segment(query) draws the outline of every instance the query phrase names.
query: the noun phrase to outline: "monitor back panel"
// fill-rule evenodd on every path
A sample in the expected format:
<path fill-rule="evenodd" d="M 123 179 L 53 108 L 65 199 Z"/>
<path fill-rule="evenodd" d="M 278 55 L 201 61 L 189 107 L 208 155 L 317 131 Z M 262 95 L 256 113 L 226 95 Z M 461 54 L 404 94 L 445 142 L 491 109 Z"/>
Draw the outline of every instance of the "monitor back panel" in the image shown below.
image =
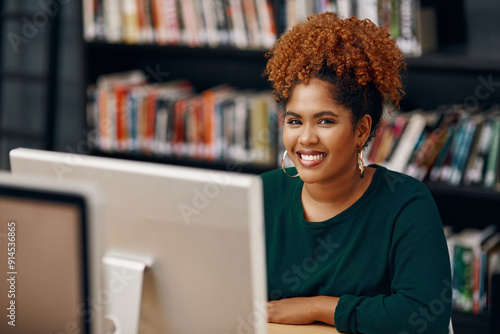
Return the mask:
<path fill-rule="evenodd" d="M 11 167 L 14 174 L 33 174 L 49 176 L 62 182 L 75 179 L 83 179 L 97 183 L 106 195 L 105 225 L 105 253 L 132 258 L 153 260 L 152 269 L 145 272 L 141 313 L 141 333 L 227 333 L 248 332 L 263 333 L 267 322 L 266 303 L 266 284 L 262 197 L 261 183 L 259 177 L 222 171 L 212 171 L 181 167 L 86 156 L 79 156 L 50 152 L 38 152 L 23 149 L 11 152 Z M 117 288 L 127 289 L 127 279 L 125 275 Z"/>

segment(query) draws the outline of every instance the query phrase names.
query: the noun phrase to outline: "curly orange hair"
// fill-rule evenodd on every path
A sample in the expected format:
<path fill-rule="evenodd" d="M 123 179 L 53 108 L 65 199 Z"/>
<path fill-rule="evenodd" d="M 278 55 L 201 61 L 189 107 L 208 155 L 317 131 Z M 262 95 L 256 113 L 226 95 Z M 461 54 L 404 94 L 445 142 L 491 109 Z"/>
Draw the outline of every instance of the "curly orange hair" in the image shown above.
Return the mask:
<path fill-rule="evenodd" d="M 360 20 L 354 17 L 343 19 L 330 12 L 308 17 L 307 21 L 298 24 L 281 36 L 266 55 L 268 59 L 264 73 L 272 84 L 276 100 L 286 104 L 296 83 L 307 83 L 312 78 L 319 78 L 333 83 L 336 87 L 336 100 L 353 111 L 355 123 L 364 114 L 370 114 L 374 98 L 381 115 L 375 115 L 372 133 L 376 130 L 382 114 L 383 102 L 387 101 L 392 109 L 399 109 L 399 103 L 403 95 L 402 71 L 406 70 L 405 58 L 394 40 L 384 28 L 379 27 L 369 20 Z"/>

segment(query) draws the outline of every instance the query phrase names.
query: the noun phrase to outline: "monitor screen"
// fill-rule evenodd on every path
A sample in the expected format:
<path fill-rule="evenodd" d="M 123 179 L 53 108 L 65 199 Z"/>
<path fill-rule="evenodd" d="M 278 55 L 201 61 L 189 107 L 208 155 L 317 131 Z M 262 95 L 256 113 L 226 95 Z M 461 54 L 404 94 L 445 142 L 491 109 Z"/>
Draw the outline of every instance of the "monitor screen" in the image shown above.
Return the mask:
<path fill-rule="evenodd" d="M 76 189 L 67 189 L 49 182 L 44 183 L 37 179 L 14 177 L 3 171 L 0 175 L 0 262 L 2 270 L 0 274 L 0 307 L 2 311 L 0 325 L 0 333 L 92 333 L 88 316 L 91 310 L 90 291 L 90 254 L 87 248 L 90 243 L 90 220 L 93 216 L 91 203 L 87 198 L 87 194 Z"/>
<path fill-rule="evenodd" d="M 26 149 L 16 149 L 10 152 L 11 171 L 16 175 L 37 175 L 51 178 L 62 183 L 77 180 L 98 184 L 105 196 L 106 204 L 104 215 L 104 272 L 108 273 L 103 284 L 111 291 L 109 303 L 105 304 L 106 322 L 108 327 L 127 328 L 133 333 L 266 333 L 267 323 L 267 302 L 263 210 L 261 181 L 258 176 L 224 171 L 218 171 L 82 155 Z M 119 263 L 129 263 L 119 270 Z M 147 269 L 132 269 L 144 265 Z M 137 281 L 142 287 L 138 294 Z M 114 281 L 109 274 L 115 273 Z"/>

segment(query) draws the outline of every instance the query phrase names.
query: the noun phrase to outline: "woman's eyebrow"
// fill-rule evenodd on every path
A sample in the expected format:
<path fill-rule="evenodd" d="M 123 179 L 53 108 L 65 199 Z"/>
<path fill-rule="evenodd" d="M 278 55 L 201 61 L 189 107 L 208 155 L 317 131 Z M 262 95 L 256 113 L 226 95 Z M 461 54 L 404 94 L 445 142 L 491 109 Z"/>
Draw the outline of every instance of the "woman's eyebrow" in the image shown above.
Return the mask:
<path fill-rule="evenodd" d="M 296 113 L 292 111 L 286 111 L 285 114 L 285 116 L 289 116 L 297 118 L 302 118 L 302 116 L 301 115 Z"/>
<path fill-rule="evenodd" d="M 314 114 L 313 113 L 313 118 L 319 118 L 327 116 L 335 117 L 339 117 L 340 116 L 330 111 L 322 111 Z M 286 111 L 284 116 L 288 116 L 297 118 L 301 118 L 303 117 L 299 114 L 292 111 Z"/>
<path fill-rule="evenodd" d="M 338 117 L 339 117 L 338 115 L 330 111 L 321 111 L 323 112 L 319 112 L 313 115 L 313 118 L 319 118 L 327 116 Z"/>

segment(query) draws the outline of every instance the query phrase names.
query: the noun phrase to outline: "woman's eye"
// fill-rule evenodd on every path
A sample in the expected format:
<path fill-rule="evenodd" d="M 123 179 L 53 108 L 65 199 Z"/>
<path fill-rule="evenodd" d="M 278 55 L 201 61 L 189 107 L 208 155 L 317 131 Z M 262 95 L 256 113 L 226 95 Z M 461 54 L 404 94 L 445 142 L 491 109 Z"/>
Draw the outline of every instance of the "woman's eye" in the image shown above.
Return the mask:
<path fill-rule="evenodd" d="M 321 119 L 319 122 L 319 124 L 334 124 L 335 122 L 333 120 L 327 119 Z"/>
<path fill-rule="evenodd" d="M 292 125 L 296 125 L 301 124 L 299 120 L 295 119 L 289 119 L 291 120 L 287 120 L 286 123 Z"/>

